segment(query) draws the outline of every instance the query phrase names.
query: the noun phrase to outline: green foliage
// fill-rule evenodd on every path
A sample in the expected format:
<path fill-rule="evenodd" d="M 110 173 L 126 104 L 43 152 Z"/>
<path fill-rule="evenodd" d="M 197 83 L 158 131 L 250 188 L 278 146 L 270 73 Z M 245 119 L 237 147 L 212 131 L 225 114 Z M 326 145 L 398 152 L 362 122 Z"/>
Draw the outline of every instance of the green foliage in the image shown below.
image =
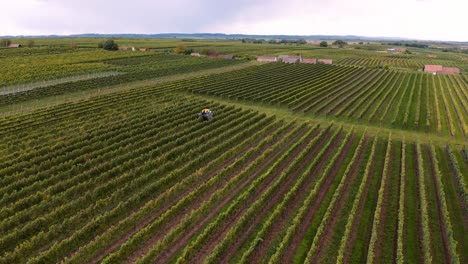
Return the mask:
<path fill-rule="evenodd" d="M 328 47 L 328 42 L 326 41 L 321 41 L 319 45 L 321 47 Z"/>
<path fill-rule="evenodd" d="M 346 45 L 348 45 L 348 43 L 342 40 L 337 40 L 333 42 L 332 45 L 339 46 L 341 48 L 342 48 Z"/>
<path fill-rule="evenodd" d="M 102 45 L 102 47 L 104 50 L 113 51 L 118 50 L 118 45 L 113 39 L 109 39 L 105 41 L 104 41 Z"/>
<path fill-rule="evenodd" d="M 30 38 L 27 42 L 26 46 L 30 48 L 34 47 L 35 43 L 35 41 L 31 39 Z"/>
<path fill-rule="evenodd" d="M 352 263 L 376 262 L 378 242 L 391 236 L 382 257 L 396 253 L 390 261 L 414 263 L 441 259 L 445 251 L 437 251 L 444 235 L 450 259 L 455 263 L 463 261 L 463 212 L 467 198 L 465 164 L 460 151 L 465 151 L 467 94 L 464 76 L 437 76 L 409 71 L 419 56 L 383 55 L 370 56 L 368 51 L 311 48 L 295 45 L 250 45 L 237 42 L 197 41 L 197 49 L 206 54 L 238 54 L 246 60 L 257 54 L 300 54 L 304 57 L 333 58 L 336 65 L 270 64 L 247 63 L 233 71 L 211 74 L 203 70 L 220 68 L 240 62 L 160 54 L 174 49 L 179 40 L 159 40 L 151 42 L 156 52 L 106 52 L 94 48 L 99 40 L 73 40 L 81 49 L 70 49 L 69 40 L 60 48 L 39 48 L 46 40 L 36 39 L 35 49 L 0 49 L 3 65 L 0 81 L 3 91 L 15 91 L 0 96 L 0 107 L 14 109 L 0 118 L 0 241 L 0 263 L 106 263 L 135 262 L 218 263 L 230 256 L 230 262 L 287 263 L 313 259 L 318 252 L 340 263 L 348 253 Z M 195 114 L 207 107 L 216 112 L 215 120 L 199 123 Z M 129 45 L 148 46 L 147 40 L 128 40 Z M 11 84 L 20 84 L 33 90 L 19 90 Z M 377 227 L 391 227 L 383 234 L 377 233 Z M 336 226 L 329 226 L 333 216 L 339 217 Z M 15 109 L 26 104 L 37 110 Z M 51 38 L 47 44 L 59 46 L 57 40 Z M 396 128 L 390 139 L 384 136 Z M 193 51 L 185 46 L 183 55 Z M 387 65 L 389 70 L 372 68 Z M 329 124 L 335 119 L 344 125 Z M 404 136 L 400 155 L 398 145 Z M 413 145 L 419 139 L 428 143 Z M 442 150 L 440 144 L 451 143 Z"/>
<path fill-rule="evenodd" d="M 175 49 L 174 48 L 174 53 L 179 54 L 185 54 L 187 49 L 187 45 L 184 43 L 178 43 Z"/>
<path fill-rule="evenodd" d="M 1 39 L 0 42 L 0 46 L 4 47 L 8 47 L 11 43 L 11 40 L 9 39 Z"/>

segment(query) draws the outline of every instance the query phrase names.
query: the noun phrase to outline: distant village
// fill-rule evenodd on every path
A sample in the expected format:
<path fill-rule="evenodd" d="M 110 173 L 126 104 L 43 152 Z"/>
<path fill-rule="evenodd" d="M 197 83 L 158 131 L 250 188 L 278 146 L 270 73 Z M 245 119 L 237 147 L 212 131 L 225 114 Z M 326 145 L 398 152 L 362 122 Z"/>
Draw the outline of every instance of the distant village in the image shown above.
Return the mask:
<path fill-rule="evenodd" d="M 278 62 L 282 63 L 293 64 L 297 63 L 310 64 L 333 64 L 333 60 L 331 59 L 304 58 L 300 55 L 280 55 L 278 56 L 257 56 L 256 59 L 257 62 L 268 63 Z M 424 66 L 423 71 L 434 75 L 441 74 L 460 74 L 460 69 L 455 67 L 446 67 L 439 65 L 428 64 Z M 126 51 L 150 51 L 150 49 L 141 47 L 139 48 L 128 46 L 119 46 L 117 50 Z M 206 56 L 210 58 L 229 59 L 235 59 L 234 55 L 224 54 L 209 54 Z M 393 48 L 388 48 L 385 52 L 389 53 L 398 54 L 403 52 L 406 50 L 398 47 Z M 23 45 L 15 43 L 10 43 L 5 47 L 12 48 L 19 48 L 23 47 Z M 203 56 L 197 52 L 192 52 L 189 56 L 198 57 Z M 430 54 L 426 56 L 429 58 L 437 58 L 437 55 L 433 54 Z"/>
<path fill-rule="evenodd" d="M 284 55 L 279 55 L 278 57 L 266 56 L 258 56 L 256 59 L 257 62 L 273 62 L 292 63 L 296 63 L 315 64 L 333 64 L 333 60 L 331 59 L 324 59 L 308 58 L 304 58 L 300 55 L 296 56 Z"/>

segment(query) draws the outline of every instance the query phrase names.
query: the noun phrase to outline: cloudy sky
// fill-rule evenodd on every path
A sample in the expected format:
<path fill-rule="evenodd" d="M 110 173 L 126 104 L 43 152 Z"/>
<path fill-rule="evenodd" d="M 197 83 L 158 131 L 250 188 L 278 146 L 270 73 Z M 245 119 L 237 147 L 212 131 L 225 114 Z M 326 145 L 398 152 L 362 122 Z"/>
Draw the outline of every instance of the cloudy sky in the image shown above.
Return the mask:
<path fill-rule="evenodd" d="M 349 35 L 403 37 L 418 39 L 468 41 L 468 0 L 312 0 L 147 0 L 0 0 L 0 35 L 28 35 L 98 33 L 195 33 L 199 32 L 222 33 L 308 35 Z"/>

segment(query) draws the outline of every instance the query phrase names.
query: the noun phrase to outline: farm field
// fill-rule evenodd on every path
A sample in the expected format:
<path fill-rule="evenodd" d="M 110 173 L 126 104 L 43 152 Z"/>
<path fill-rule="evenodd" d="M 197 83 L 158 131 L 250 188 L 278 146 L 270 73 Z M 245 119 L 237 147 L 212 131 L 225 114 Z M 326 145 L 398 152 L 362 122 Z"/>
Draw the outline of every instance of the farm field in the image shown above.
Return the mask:
<path fill-rule="evenodd" d="M 61 70 L 59 60 L 41 48 L 19 51 L 10 56 L 10 50 L 0 49 L 1 60 L 29 60 L 28 71 L 34 71 L 44 56 L 58 72 L 17 79 L 0 71 L 0 128 L 0 263 L 468 263 L 468 123 L 468 84 L 464 75 L 435 75 L 399 68 L 378 69 L 369 64 L 355 65 L 348 51 L 342 53 L 342 62 L 336 65 L 262 64 L 247 61 L 201 58 L 152 52 L 101 52 L 88 47 L 71 50 L 61 46 L 57 54 L 78 64 Z M 227 46 L 254 55 L 256 50 L 228 42 L 197 44 Z M 216 114 L 213 120 L 203 123 L 196 115 L 202 108 L 209 108 Z M 172 47 L 173 41 L 147 41 L 159 47 Z M 33 108 L 18 111 L 2 110 L 35 103 Z M 283 52 L 296 46 L 276 45 Z M 363 56 L 357 50 L 354 57 Z"/>

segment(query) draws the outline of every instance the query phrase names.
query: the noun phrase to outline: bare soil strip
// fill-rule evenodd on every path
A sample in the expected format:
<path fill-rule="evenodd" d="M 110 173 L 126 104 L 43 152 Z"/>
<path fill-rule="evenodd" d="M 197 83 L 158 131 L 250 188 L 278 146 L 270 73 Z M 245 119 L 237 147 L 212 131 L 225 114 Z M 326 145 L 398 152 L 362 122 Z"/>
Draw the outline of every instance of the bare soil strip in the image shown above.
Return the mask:
<path fill-rule="evenodd" d="M 427 144 L 426 149 L 429 157 L 431 168 L 430 172 L 435 191 L 436 191 L 436 196 L 437 206 L 439 218 L 439 222 L 442 235 L 443 245 L 443 249 L 446 263 L 452 263 L 452 259 L 450 254 L 449 245 L 447 234 L 447 231 L 446 224 L 443 217 L 442 205 L 440 200 L 440 196 L 439 187 L 437 184 L 434 161 L 430 151 L 430 146 L 428 145 Z"/>
<path fill-rule="evenodd" d="M 390 194 L 389 194 L 391 186 L 392 173 L 392 169 L 393 153 L 394 149 L 392 147 L 391 154 L 389 160 L 385 185 L 384 196 L 381 209 L 380 218 L 379 224 L 377 228 L 377 238 L 375 243 L 374 254 L 374 261 L 382 259 L 382 252 L 384 240 L 385 228 L 386 224 L 385 223 L 388 219 L 387 208 L 390 202 L 389 199 Z"/>
<path fill-rule="evenodd" d="M 373 177 L 377 177 L 382 175 L 376 175 L 375 168 L 376 164 L 376 160 L 374 159 L 371 164 L 369 178 L 365 185 L 364 189 L 361 196 L 358 208 L 356 211 L 356 216 L 354 220 L 350 234 L 349 240 L 347 241 L 346 248 L 344 252 L 343 263 L 349 263 L 351 258 L 352 250 L 354 244 L 357 239 L 358 235 L 359 226 L 362 214 L 364 210 L 370 185 Z M 386 177 L 389 178 L 391 177 Z"/>
<path fill-rule="evenodd" d="M 292 263 L 293 259 L 298 247 L 303 239 L 308 229 L 314 218 L 316 213 L 320 207 L 334 180 L 342 164 L 350 151 L 352 146 L 355 139 L 353 134 L 348 142 L 344 148 L 335 165 L 330 173 L 325 180 L 321 189 L 313 203 L 311 207 L 308 211 L 303 220 L 296 230 L 291 241 L 282 256 L 281 263 Z"/>
<path fill-rule="evenodd" d="M 317 263 L 325 257 L 326 251 L 332 241 L 333 236 L 334 232 L 334 227 L 340 218 L 340 214 L 346 201 L 347 202 L 351 187 L 355 180 L 359 171 L 359 167 L 362 162 L 364 153 L 369 143 L 369 137 L 366 137 L 363 143 L 363 145 L 357 157 L 356 162 L 352 166 L 349 175 L 346 180 L 346 182 L 335 205 L 329 220 L 321 237 L 318 244 L 317 250 L 315 254 L 310 261 L 313 263 Z"/>
<path fill-rule="evenodd" d="M 315 180 L 318 173 L 326 164 L 326 163 L 333 154 L 334 148 L 330 147 L 310 174 L 306 176 L 306 180 L 305 180 L 298 191 L 296 196 L 292 200 L 285 209 L 280 218 L 275 221 L 275 225 L 273 227 L 265 236 L 262 243 L 260 243 L 249 259 L 249 263 L 259 263 L 265 256 L 269 248 L 274 241 L 278 236 L 280 232 L 285 230 L 285 226 L 293 215 L 301 201 L 303 201 Z M 317 153 L 321 148 L 327 139 L 323 139 L 311 154 L 315 157 Z M 332 146 L 337 146 L 338 144 L 343 138 L 343 134 L 339 134 L 333 141 Z"/>
<path fill-rule="evenodd" d="M 232 164 L 240 157 L 248 151 L 255 146 L 260 143 L 263 138 L 261 138 L 254 142 L 241 151 L 239 154 L 232 158 L 227 161 L 210 173 L 203 177 L 200 177 L 200 180 L 190 188 L 186 189 L 176 197 L 166 204 L 161 208 L 150 215 L 144 219 L 137 225 L 131 230 L 119 239 L 115 241 L 107 248 L 103 251 L 98 254 L 92 259 L 90 263 L 96 263 L 98 262 L 107 255 L 115 250 L 119 247 L 132 236 L 162 214 L 165 211 L 175 204 L 188 193 L 194 190 L 201 184 L 215 175 L 223 168 Z M 294 128 L 292 127 L 286 131 L 273 143 L 268 145 L 253 158 L 248 162 L 251 162 L 267 149 L 273 145 L 292 130 Z M 272 134 L 274 130 L 268 132 L 267 137 Z"/>
<path fill-rule="evenodd" d="M 249 176 L 248 180 L 245 181 L 237 186 L 235 190 L 232 191 L 231 195 L 227 196 L 221 201 L 202 219 L 197 222 L 191 229 L 183 234 L 183 236 L 178 238 L 162 255 L 158 256 L 158 262 L 165 263 L 169 261 L 175 253 L 183 247 L 190 239 L 193 235 L 203 229 L 221 209 L 225 206 L 258 175 L 254 174 Z M 319 132 L 317 128 L 312 134 L 307 137 L 294 153 L 293 153 L 284 161 L 278 170 L 271 176 L 269 178 L 248 201 L 247 200 L 232 218 L 238 219 L 253 201 L 257 200 L 264 191 L 267 190 L 274 180 L 292 161 L 306 146 L 308 142 L 312 140 Z M 306 131 L 302 131 L 303 133 L 299 134 L 293 139 L 286 144 L 285 148 L 275 153 L 275 156 L 279 156 L 282 152 L 302 135 Z M 151 243 L 148 248 L 144 247 L 141 251 L 145 250 L 141 256 L 151 247 Z M 226 220 L 225 223 L 234 223 L 235 221 Z M 265 163 L 262 170 L 257 170 L 259 173 L 266 168 Z M 274 161 L 273 158 L 268 164 Z"/>

